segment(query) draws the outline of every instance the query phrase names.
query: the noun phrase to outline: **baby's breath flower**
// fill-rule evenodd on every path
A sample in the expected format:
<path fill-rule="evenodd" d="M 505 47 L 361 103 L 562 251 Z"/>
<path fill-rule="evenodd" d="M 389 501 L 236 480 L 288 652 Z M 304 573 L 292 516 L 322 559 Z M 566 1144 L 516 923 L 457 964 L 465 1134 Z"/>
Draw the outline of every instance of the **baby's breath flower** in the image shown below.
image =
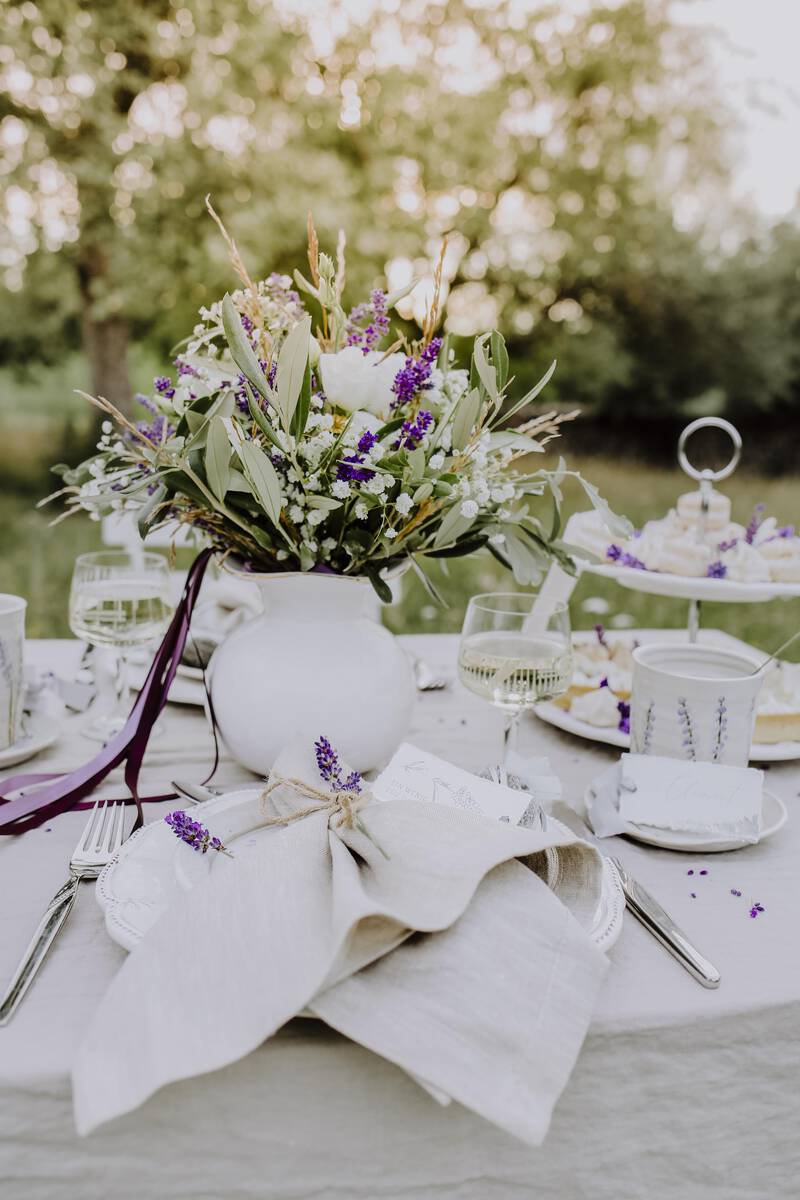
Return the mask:
<path fill-rule="evenodd" d="M 357 520 L 363 520 L 367 518 L 368 514 L 368 508 L 366 504 L 362 502 L 358 502 L 355 506 L 354 513 Z"/>
<path fill-rule="evenodd" d="M 410 495 L 406 492 L 402 492 L 397 497 L 395 501 L 395 507 L 400 514 L 405 515 L 410 511 L 413 506 L 413 502 Z"/>
<path fill-rule="evenodd" d="M 443 466 L 446 456 L 442 451 L 438 451 L 433 454 L 429 460 L 429 467 L 433 470 L 438 470 Z"/>
<path fill-rule="evenodd" d="M 337 498 L 344 499 L 350 496 L 351 492 L 350 484 L 344 480 L 335 480 L 332 485 L 332 494 Z"/>
<path fill-rule="evenodd" d="M 462 502 L 460 510 L 463 517 L 470 518 L 476 517 L 480 509 L 478 504 L 475 500 L 467 499 Z"/>
<path fill-rule="evenodd" d="M 304 520 L 304 513 L 302 508 L 298 504 L 293 504 L 289 509 L 289 517 L 296 525 Z"/>
<path fill-rule="evenodd" d="M 307 518 L 308 525 L 314 527 L 320 524 L 325 520 L 327 513 L 321 509 L 315 509 L 308 513 Z"/>
<path fill-rule="evenodd" d="M 394 539 L 397 535 L 397 531 L 390 527 L 385 530 L 385 537 L 388 539 Z"/>

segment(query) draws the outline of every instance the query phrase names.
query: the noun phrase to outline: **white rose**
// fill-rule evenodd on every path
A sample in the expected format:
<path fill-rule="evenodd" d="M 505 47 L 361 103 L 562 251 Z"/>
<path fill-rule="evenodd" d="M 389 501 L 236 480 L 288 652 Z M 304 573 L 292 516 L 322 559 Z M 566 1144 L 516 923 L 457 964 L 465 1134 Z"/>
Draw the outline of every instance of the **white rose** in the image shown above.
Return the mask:
<path fill-rule="evenodd" d="M 405 361 L 404 355 L 397 353 L 385 357 L 380 351 L 371 351 L 365 354 L 355 345 L 344 349 L 335 354 L 326 353 L 320 354 L 319 367 L 324 393 L 330 403 L 348 412 L 364 410 L 380 416 L 388 413 L 393 396 L 392 383 Z"/>

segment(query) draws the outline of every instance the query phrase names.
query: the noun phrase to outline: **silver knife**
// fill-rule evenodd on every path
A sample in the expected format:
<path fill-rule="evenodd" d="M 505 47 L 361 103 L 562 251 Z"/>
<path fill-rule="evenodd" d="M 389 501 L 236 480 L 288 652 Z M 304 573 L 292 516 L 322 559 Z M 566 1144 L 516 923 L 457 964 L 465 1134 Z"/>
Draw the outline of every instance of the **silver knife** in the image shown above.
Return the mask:
<path fill-rule="evenodd" d="M 721 980 L 720 972 L 694 945 L 688 937 L 654 898 L 626 869 L 618 858 L 603 854 L 616 869 L 625 897 L 627 907 L 640 922 L 683 967 L 703 986 L 710 989 L 717 988 Z M 569 809 L 569 819 L 566 823 L 570 824 L 574 831 L 604 854 L 595 837 L 574 810 Z"/>

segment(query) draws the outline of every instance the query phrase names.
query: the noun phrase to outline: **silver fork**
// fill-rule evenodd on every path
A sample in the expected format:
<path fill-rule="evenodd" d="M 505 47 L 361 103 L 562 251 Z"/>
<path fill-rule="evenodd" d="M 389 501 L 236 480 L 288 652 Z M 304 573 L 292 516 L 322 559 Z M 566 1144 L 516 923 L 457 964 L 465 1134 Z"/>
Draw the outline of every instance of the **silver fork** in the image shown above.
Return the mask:
<path fill-rule="evenodd" d="M 54 896 L 41 920 L 0 1004 L 0 1026 L 8 1022 L 39 971 L 49 950 L 72 910 L 80 882 L 97 878 L 103 868 L 118 851 L 124 840 L 124 818 L 125 804 L 120 801 L 108 802 L 99 799 L 94 806 L 69 863 L 69 878 Z"/>

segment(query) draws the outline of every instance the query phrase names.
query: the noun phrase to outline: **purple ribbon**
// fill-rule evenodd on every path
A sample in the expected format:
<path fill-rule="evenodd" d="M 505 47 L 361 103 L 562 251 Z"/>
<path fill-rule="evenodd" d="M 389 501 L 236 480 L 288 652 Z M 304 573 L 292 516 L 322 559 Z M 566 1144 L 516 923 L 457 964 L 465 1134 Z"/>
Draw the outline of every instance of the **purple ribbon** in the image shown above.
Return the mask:
<path fill-rule="evenodd" d="M 91 761 L 65 775 L 41 774 L 19 774 L 0 782 L 0 834 L 21 834 L 70 809 L 90 807 L 84 801 L 98 783 L 126 759 L 124 778 L 131 795 L 129 802 L 137 805 L 137 818 L 134 828 L 142 823 L 141 800 L 155 801 L 172 799 L 173 794 L 140 798 L 138 791 L 138 779 L 147 745 L 154 725 L 164 706 L 184 648 L 194 607 L 212 551 L 207 549 L 199 554 L 189 571 L 182 596 L 169 627 L 156 653 L 144 684 L 122 730 L 112 738 Z M 49 782 L 30 793 L 17 794 L 24 788 Z"/>

